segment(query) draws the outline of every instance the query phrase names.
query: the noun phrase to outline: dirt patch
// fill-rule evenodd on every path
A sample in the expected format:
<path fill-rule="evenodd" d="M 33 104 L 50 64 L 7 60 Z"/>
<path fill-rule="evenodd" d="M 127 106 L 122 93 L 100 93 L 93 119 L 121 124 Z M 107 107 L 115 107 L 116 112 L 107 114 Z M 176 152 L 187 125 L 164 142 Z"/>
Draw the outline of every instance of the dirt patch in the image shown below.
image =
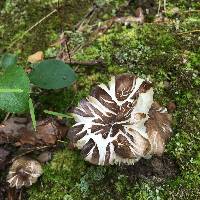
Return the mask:
<path fill-rule="evenodd" d="M 175 160 L 170 157 L 169 155 L 165 154 L 161 157 L 155 156 L 148 160 L 146 159 L 142 159 L 134 165 L 127 166 L 125 165 L 119 167 L 119 172 L 123 174 L 128 176 L 130 181 L 132 182 L 137 180 L 141 178 L 153 180 L 156 182 L 164 182 L 165 180 L 175 178 L 179 173 L 179 168 Z"/>

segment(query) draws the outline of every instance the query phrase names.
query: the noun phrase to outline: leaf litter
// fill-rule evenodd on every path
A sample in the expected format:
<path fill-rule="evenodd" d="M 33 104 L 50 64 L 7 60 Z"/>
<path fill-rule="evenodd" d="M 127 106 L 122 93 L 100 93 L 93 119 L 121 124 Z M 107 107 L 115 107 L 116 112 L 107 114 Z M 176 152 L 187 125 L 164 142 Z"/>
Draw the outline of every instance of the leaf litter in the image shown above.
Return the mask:
<path fill-rule="evenodd" d="M 9 198 L 7 199 L 19 198 L 19 197 L 24 186 L 29 186 L 29 184 L 25 184 L 29 179 L 25 180 L 27 170 L 31 171 L 27 168 L 27 162 L 30 166 L 30 169 L 33 170 L 33 176 L 27 177 L 30 179 L 36 175 L 41 175 L 42 165 L 40 170 L 40 165 L 48 162 L 52 157 L 52 153 L 51 151 L 55 150 L 58 145 L 58 142 L 62 140 L 67 135 L 68 128 L 62 119 L 45 118 L 37 121 L 36 130 L 33 128 L 32 123 L 30 118 L 15 117 L 11 117 L 0 124 L 0 175 L 2 175 L 0 178 L 0 199 Z M 14 176 L 12 176 L 11 169 L 15 169 L 16 173 L 20 176 L 19 180 Z M 9 188 L 9 182 L 10 186 L 14 187 L 14 189 Z M 7 176 L 7 182 L 6 183 L 6 174 L 10 174 Z M 37 181 L 35 178 L 32 182 L 33 183 Z M 37 168 L 40 173 L 36 173 Z"/>

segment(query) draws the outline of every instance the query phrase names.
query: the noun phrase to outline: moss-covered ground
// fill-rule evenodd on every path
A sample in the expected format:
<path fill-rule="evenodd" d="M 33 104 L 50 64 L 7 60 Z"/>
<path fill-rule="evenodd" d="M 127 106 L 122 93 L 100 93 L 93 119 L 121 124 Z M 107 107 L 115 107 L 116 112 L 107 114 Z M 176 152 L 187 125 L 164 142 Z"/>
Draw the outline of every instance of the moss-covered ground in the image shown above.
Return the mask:
<path fill-rule="evenodd" d="M 159 171 L 153 173 L 150 168 L 154 164 L 149 160 L 141 160 L 140 163 L 133 167 L 121 166 L 93 166 L 83 160 L 79 151 L 71 150 L 67 148 L 67 140 L 57 152 L 53 154 L 53 159 L 46 165 L 44 165 L 44 173 L 40 180 L 32 187 L 28 190 L 29 200 L 74 200 L 85 199 L 98 200 L 102 199 L 125 200 L 166 200 L 171 199 L 194 200 L 200 198 L 200 95 L 200 78 L 199 74 L 200 68 L 200 35 L 198 33 L 188 33 L 188 31 L 197 30 L 200 26 L 200 17 L 199 12 L 186 12 L 188 4 L 187 1 L 171 1 L 168 5 L 169 10 L 177 5 L 180 9 L 180 13 L 179 20 L 175 20 L 169 11 L 170 22 L 162 24 L 148 23 L 141 25 L 132 25 L 131 27 L 121 26 L 115 26 L 95 41 L 88 47 L 77 53 L 73 58 L 77 60 L 96 60 L 101 58 L 106 65 L 99 68 L 84 66 L 75 66 L 76 71 L 78 78 L 76 85 L 71 88 L 62 90 L 45 92 L 38 97 L 35 94 L 35 101 L 40 102 L 37 112 L 41 112 L 44 109 L 52 110 L 64 113 L 74 106 L 83 98 L 89 94 L 92 88 L 97 84 L 102 82 L 107 83 L 112 75 L 123 73 L 133 73 L 141 77 L 147 78 L 153 82 L 155 94 L 155 99 L 165 106 L 172 102 L 176 105 L 176 110 L 172 113 L 173 121 L 173 134 L 166 148 L 165 154 L 162 158 L 163 163 L 170 166 L 168 171 L 164 170 L 162 175 Z M 198 9 L 199 2 L 190 4 L 193 9 Z M 27 48 L 31 50 L 31 42 Z M 34 50 L 41 50 L 41 49 L 33 47 Z M 140 172 L 143 167 L 145 172 Z M 178 34 L 178 32 L 186 32 L 182 34 Z M 34 37 L 28 37 L 31 41 Z M 48 51 L 53 50 L 48 47 Z M 25 53 L 29 54 L 30 50 Z"/>

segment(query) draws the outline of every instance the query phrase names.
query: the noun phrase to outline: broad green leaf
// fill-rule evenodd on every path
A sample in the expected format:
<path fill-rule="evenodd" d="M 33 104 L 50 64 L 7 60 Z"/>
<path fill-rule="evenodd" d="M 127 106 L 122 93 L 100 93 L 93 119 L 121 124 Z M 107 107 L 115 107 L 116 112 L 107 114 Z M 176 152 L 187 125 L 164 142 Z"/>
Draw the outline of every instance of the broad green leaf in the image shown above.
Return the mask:
<path fill-rule="evenodd" d="M 0 67 L 4 69 L 6 69 L 10 67 L 15 66 L 17 62 L 17 56 L 13 54 L 8 53 L 3 55 L 2 56 L 0 59 Z"/>
<path fill-rule="evenodd" d="M 22 68 L 21 67 L 13 66 L 14 67 L 10 67 L 1 75 L 0 76 L 0 88 L 3 92 L 4 89 L 4 93 L 0 93 L 0 109 L 4 110 L 7 112 L 15 112 L 13 113 L 21 112 L 19 113 L 26 111 L 28 107 L 28 102 L 30 89 L 29 80 L 26 74 Z M 16 90 L 14 89 L 20 90 L 20 93 L 11 91 L 5 92 L 8 88 Z"/>
<path fill-rule="evenodd" d="M 33 103 L 31 98 L 29 98 L 29 108 L 32 121 L 33 126 L 36 132 L 36 126 L 35 113 Z"/>
<path fill-rule="evenodd" d="M 53 60 L 47 60 L 43 61 L 38 64 L 36 64 L 32 71 L 29 75 L 30 81 L 37 86 L 46 89 L 57 89 L 61 88 L 68 87 L 76 80 L 76 76 L 74 72 L 69 65 L 68 65 L 61 61 L 51 59 Z"/>

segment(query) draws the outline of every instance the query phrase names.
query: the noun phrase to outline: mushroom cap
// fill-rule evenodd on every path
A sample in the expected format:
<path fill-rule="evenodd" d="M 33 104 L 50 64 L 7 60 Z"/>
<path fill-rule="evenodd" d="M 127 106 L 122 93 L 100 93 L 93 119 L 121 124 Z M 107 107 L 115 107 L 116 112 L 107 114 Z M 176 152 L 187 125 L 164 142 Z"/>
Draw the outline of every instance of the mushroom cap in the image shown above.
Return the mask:
<path fill-rule="evenodd" d="M 7 176 L 7 182 L 9 183 L 10 187 L 15 187 L 18 189 L 22 187 L 22 186 L 26 186 L 26 187 L 30 186 L 37 181 L 38 177 L 41 176 L 42 172 L 42 168 L 39 162 L 37 161 L 24 156 L 17 159 L 15 160 L 9 170 L 9 172 Z"/>
<path fill-rule="evenodd" d="M 90 96 L 80 102 L 79 106 L 73 109 L 73 113 L 76 123 L 68 132 L 68 137 L 75 147 L 80 149 L 85 159 L 93 164 L 103 165 L 124 163 L 133 164 L 143 157 L 148 158 L 154 154 L 160 155 L 164 150 L 165 143 L 171 134 L 171 119 L 165 108 L 163 108 L 153 101 L 153 90 L 152 85 L 150 82 L 130 74 L 123 74 L 112 78 L 107 86 L 102 84 L 95 87 Z"/>

